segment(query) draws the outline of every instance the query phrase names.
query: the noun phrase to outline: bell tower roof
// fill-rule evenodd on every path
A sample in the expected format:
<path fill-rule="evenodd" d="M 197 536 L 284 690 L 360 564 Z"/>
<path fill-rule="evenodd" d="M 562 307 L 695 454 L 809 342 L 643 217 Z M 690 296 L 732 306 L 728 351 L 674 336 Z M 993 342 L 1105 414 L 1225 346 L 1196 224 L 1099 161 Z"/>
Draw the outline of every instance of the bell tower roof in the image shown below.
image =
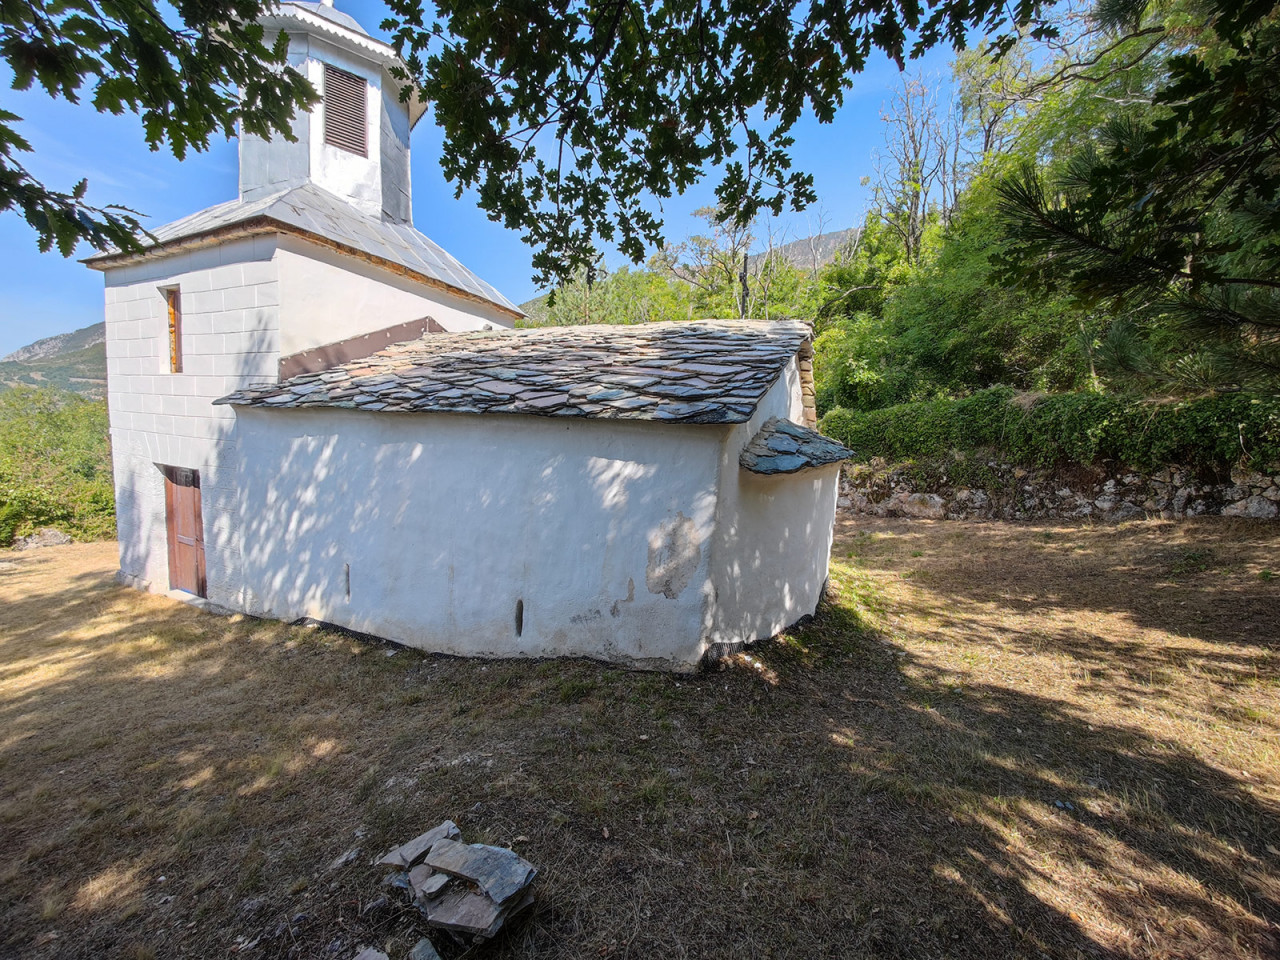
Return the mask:
<path fill-rule="evenodd" d="M 326 190 L 363 213 L 395 224 L 412 222 L 409 160 L 409 133 L 425 112 L 425 104 L 416 94 L 401 100 L 402 83 L 391 72 L 404 66 L 390 45 L 369 35 L 355 19 L 326 2 L 284 1 L 268 9 L 261 19 L 270 43 L 279 33 L 289 37 L 288 64 L 306 76 L 321 98 L 310 111 L 297 113 L 292 124 L 293 141 L 280 136 L 269 140 L 242 132 L 240 140 L 240 198 L 251 201 L 307 184 Z"/>
<path fill-rule="evenodd" d="M 304 0 L 286 0 L 280 7 L 299 8 L 366 37 L 370 36 L 366 30 L 351 16 L 336 9 L 333 2 L 304 2 Z"/>

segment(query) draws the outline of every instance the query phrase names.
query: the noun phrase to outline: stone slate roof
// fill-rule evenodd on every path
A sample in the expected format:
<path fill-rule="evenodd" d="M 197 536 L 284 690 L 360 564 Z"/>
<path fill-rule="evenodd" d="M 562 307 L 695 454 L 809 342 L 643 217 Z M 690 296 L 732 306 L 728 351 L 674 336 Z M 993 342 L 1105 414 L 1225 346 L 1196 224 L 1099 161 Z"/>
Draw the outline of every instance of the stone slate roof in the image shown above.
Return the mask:
<path fill-rule="evenodd" d="M 765 475 L 788 474 L 810 468 L 832 464 L 851 458 L 855 454 L 842 445 L 810 428 L 799 425 L 791 421 L 775 417 L 768 420 L 762 428 L 743 450 L 739 458 L 740 466 L 752 472 Z"/>
<path fill-rule="evenodd" d="M 325 371 L 297 376 L 283 382 L 241 389 L 216 403 L 276 408 L 337 407 L 390 412 L 522 413 L 535 415 L 698 423 L 746 423 L 759 401 L 812 332 L 803 322 L 704 321 L 623 326 L 585 326 L 429 335 Z"/>
<path fill-rule="evenodd" d="M 236 200 L 217 205 L 150 231 L 157 240 L 152 249 L 182 240 L 189 240 L 259 220 L 272 221 L 388 261 L 523 316 L 523 311 L 410 224 L 390 223 L 364 214 L 327 191 L 309 183 L 250 201 Z M 87 265 L 103 267 L 116 258 L 127 260 L 131 255 L 112 250 L 86 259 Z"/>

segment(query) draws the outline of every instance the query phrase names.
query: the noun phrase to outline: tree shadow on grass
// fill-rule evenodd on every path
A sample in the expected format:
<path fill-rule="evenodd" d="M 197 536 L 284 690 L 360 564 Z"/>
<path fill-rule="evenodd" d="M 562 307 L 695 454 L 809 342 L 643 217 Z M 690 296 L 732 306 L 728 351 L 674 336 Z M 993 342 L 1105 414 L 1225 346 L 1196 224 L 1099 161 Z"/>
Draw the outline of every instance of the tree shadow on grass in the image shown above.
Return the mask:
<path fill-rule="evenodd" d="M 1280 545 L 1280 523 L 1213 519 L 1175 523 L 1137 521 L 1121 525 L 1010 524 L 942 521 L 893 521 L 845 522 L 835 553 L 863 553 L 926 584 L 938 618 L 963 615 L 965 610 L 997 607 L 1012 616 L 1053 614 L 1115 614 L 1139 629 L 1156 630 L 1214 645 L 1251 647 L 1280 653 L 1280 637 L 1270 612 L 1280 600 L 1280 577 L 1259 575 L 1256 569 L 1275 564 Z M 1223 663 L 1228 667 L 1239 660 L 1224 650 Z"/>
<path fill-rule="evenodd" d="M 686 677 L 633 673 L 586 661 L 467 661 L 396 654 L 344 638 L 249 620 L 231 621 L 109 585 L 102 573 L 69 590 L 36 592 L 0 613 L 0 662 L 46 660 L 0 684 L 0 842 L 17 864 L 0 875 L 0 955 L 90 957 L 139 946 L 208 957 L 256 940 L 247 957 L 350 956 L 362 942 L 389 948 L 395 960 L 423 933 L 406 910 L 361 911 L 383 892 L 371 857 L 449 816 L 461 823 L 467 840 L 511 844 L 542 869 L 534 912 L 488 948 L 492 957 L 891 957 L 1266 956 L 1276 948 L 1279 828 L 1276 807 L 1187 748 L 1083 713 L 1064 698 L 968 681 L 869 628 L 851 584 L 808 625 L 708 673 Z M 362 856 L 334 872 L 325 864 L 356 844 Z M 447 958 L 463 952 L 435 935 Z"/>
<path fill-rule="evenodd" d="M 816 624 L 796 636 L 810 663 L 784 658 L 770 667 L 779 675 L 772 703 L 785 715 L 808 690 L 827 715 L 823 727 L 836 747 L 822 802 L 855 812 L 859 840 L 876 852 L 875 888 L 900 893 L 860 929 L 858 942 L 871 953 L 918 956 L 1122 955 L 1127 956 L 1268 956 L 1280 946 L 1274 931 L 1280 928 L 1280 808 L 1256 795 L 1252 784 L 1208 764 L 1190 750 L 1087 715 L 1064 701 L 989 684 L 962 683 L 961 675 L 906 655 L 883 640 L 847 644 L 859 625 L 831 608 Z"/>

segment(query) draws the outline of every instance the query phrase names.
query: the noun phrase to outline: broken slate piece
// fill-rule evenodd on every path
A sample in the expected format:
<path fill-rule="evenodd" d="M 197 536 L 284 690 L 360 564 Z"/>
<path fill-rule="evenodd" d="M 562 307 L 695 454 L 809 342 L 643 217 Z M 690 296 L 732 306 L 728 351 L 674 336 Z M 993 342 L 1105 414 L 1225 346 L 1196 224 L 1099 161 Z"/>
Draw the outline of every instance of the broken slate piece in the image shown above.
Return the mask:
<path fill-rule="evenodd" d="M 365 947 L 356 956 L 353 960 L 389 960 L 388 956 L 383 952 L 370 947 Z"/>
<path fill-rule="evenodd" d="M 412 887 L 410 882 L 408 873 L 402 870 L 398 870 L 389 874 L 383 879 L 382 885 L 394 889 L 400 889 L 412 893 Z"/>
<path fill-rule="evenodd" d="M 411 949 L 407 956 L 407 960 L 441 960 L 440 956 L 430 941 L 424 938 L 419 940 L 415 946 Z"/>
<path fill-rule="evenodd" d="M 465 844 L 445 839 L 434 845 L 427 856 L 426 863 L 436 870 L 471 881 L 479 886 L 495 903 L 500 905 L 525 889 L 537 873 L 536 868 L 511 850 L 482 844 Z"/>
<path fill-rule="evenodd" d="M 427 879 L 420 887 L 416 888 L 417 895 L 420 899 L 429 900 L 439 896 L 453 878 L 446 874 L 437 872 Z"/>
<path fill-rule="evenodd" d="M 411 867 L 420 862 L 436 842 L 445 839 L 456 839 L 461 835 L 455 823 L 447 820 L 441 825 L 394 849 L 377 861 L 375 865 L 384 865 L 402 867 Z"/>
<path fill-rule="evenodd" d="M 359 856 L 361 852 L 361 848 L 355 846 L 339 856 L 329 863 L 326 868 L 326 873 L 331 873 L 344 867 L 355 861 Z"/>
<path fill-rule="evenodd" d="M 430 900 L 439 894 L 452 878 L 448 875 L 434 870 L 425 864 L 421 864 L 410 871 L 408 875 L 409 884 L 414 894 L 418 897 Z"/>
<path fill-rule="evenodd" d="M 435 901 L 421 906 L 429 924 L 450 931 L 482 936 L 492 936 L 501 926 L 507 913 L 489 897 L 478 890 L 456 886 Z"/>
<path fill-rule="evenodd" d="M 534 896 L 532 889 L 526 889 L 523 893 L 511 899 L 501 909 L 498 917 L 493 922 L 488 929 L 475 935 L 478 942 L 491 939 L 497 935 L 505 923 L 519 914 L 533 902 Z"/>

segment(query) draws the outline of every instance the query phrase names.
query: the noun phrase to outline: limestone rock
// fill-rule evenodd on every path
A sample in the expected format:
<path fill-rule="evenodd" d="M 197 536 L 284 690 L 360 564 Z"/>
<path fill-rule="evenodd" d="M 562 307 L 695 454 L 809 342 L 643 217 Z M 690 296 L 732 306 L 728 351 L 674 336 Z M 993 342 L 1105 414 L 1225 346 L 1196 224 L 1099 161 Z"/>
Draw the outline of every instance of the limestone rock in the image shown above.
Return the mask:
<path fill-rule="evenodd" d="M 913 493 L 904 498 L 899 509 L 905 516 L 929 519 L 944 519 L 946 511 L 944 498 L 934 494 Z"/>
<path fill-rule="evenodd" d="M 365 947 L 355 956 L 354 960 L 389 960 L 388 956 L 383 952 L 371 947 Z"/>
<path fill-rule="evenodd" d="M 58 546 L 72 543 L 72 538 L 64 532 L 51 527 L 44 527 L 25 537 L 16 538 L 13 545 L 16 550 L 28 550 L 51 546 Z"/>
<path fill-rule="evenodd" d="M 1254 519 L 1269 519 L 1275 517 L 1280 510 L 1276 503 L 1262 496 L 1252 496 L 1244 500 L 1231 504 L 1224 508 L 1222 512 L 1223 516 L 1242 517 Z"/>

